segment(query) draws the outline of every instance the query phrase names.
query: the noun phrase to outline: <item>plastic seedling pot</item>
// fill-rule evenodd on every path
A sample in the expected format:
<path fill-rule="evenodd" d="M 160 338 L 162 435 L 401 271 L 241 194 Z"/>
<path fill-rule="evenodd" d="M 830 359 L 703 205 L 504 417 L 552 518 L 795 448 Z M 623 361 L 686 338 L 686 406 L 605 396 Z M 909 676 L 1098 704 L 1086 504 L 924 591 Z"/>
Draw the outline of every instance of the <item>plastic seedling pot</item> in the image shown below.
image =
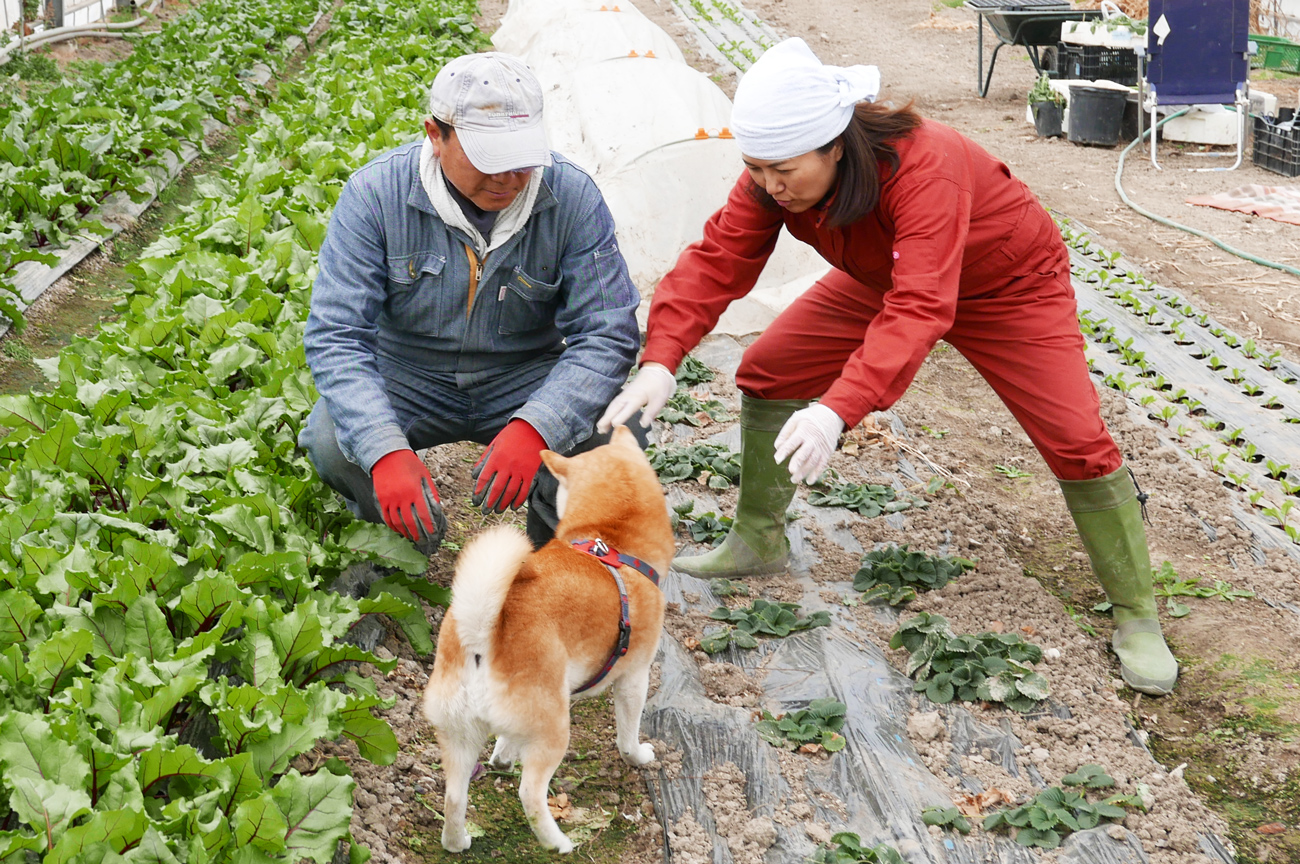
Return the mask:
<path fill-rule="evenodd" d="M 1114 147 L 1119 140 L 1127 96 L 1125 90 L 1095 87 L 1073 87 L 1070 105 L 1070 120 L 1068 138 L 1072 143 Z"/>
<path fill-rule="evenodd" d="M 1053 101 L 1041 101 L 1032 103 L 1034 123 L 1038 136 L 1043 137 L 1054 137 L 1062 135 L 1064 110 L 1062 105 Z"/>

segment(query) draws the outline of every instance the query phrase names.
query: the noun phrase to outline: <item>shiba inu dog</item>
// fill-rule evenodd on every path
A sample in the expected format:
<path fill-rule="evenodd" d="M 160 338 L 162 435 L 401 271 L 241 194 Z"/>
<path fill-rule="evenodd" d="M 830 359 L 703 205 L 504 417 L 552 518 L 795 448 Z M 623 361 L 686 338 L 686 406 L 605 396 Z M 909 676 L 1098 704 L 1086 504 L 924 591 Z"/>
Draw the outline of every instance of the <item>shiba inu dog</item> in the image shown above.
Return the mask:
<path fill-rule="evenodd" d="M 608 444 L 568 458 L 543 450 L 543 462 L 559 481 L 557 536 L 536 553 L 523 533 L 512 527 L 494 527 L 474 539 L 460 555 L 454 576 L 452 603 L 441 625 L 434 669 L 423 695 L 423 709 L 437 733 L 445 776 L 443 847 L 457 853 L 471 846 L 465 823 L 469 783 L 482 747 L 490 735 L 497 735 L 492 764 L 521 763 L 520 796 L 529 824 L 543 846 L 567 853 L 574 845 L 559 829 L 547 806 L 548 783 L 568 749 L 571 695 L 593 695 L 612 688 L 618 749 L 628 763 L 641 766 L 654 758 L 653 746 L 639 742 L 639 725 L 663 624 L 665 601 L 657 585 L 658 574 L 666 574 L 675 549 L 661 484 L 628 428 L 619 426 Z"/>

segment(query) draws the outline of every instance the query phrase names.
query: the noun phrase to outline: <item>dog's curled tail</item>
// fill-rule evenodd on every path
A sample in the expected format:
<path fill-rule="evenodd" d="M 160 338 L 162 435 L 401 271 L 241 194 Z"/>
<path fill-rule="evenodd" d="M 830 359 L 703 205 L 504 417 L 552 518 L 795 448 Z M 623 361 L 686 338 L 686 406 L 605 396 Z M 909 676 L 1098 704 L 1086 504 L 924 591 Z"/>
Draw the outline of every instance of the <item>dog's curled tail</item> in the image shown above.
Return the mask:
<path fill-rule="evenodd" d="M 525 559 L 533 550 L 532 544 L 522 532 L 511 526 L 496 526 L 476 537 L 462 552 L 457 562 L 452 587 L 451 613 L 455 618 L 458 638 L 467 653 L 486 654 L 508 591 Z"/>

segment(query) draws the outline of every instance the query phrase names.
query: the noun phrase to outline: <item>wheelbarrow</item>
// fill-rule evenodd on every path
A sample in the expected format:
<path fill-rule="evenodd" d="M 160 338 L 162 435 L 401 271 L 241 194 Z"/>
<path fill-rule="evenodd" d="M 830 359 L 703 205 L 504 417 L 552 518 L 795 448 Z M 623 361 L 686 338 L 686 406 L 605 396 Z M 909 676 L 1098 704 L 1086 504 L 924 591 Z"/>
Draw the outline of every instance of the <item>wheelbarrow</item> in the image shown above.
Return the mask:
<path fill-rule="evenodd" d="M 999 50 L 1006 45 L 1020 45 L 1026 48 L 1036 73 L 1041 75 L 1043 71 L 1039 51 L 1039 46 L 1054 46 L 1059 42 L 1062 22 L 1100 19 L 1103 13 L 1098 9 L 1072 9 L 1059 0 L 966 0 L 965 6 L 975 12 L 979 20 L 977 40 L 977 91 L 981 97 L 986 97 Z M 993 50 L 986 73 L 983 66 L 984 46 L 984 26 L 986 21 L 999 42 Z"/>

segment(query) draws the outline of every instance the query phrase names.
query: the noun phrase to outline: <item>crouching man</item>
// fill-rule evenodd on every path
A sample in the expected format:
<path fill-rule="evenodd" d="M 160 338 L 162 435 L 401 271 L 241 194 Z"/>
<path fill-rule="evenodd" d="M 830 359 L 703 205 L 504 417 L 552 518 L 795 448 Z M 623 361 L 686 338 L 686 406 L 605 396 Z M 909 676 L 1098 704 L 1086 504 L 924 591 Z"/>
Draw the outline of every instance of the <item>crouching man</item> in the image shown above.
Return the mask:
<path fill-rule="evenodd" d="M 554 536 L 556 482 L 539 460 L 543 448 L 570 455 L 606 442 L 608 435 L 593 434 L 595 422 L 625 380 L 640 343 L 634 313 L 639 299 L 615 240 L 613 218 L 590 176 L 547 146 L 540 84 L 523 62 L 507 54 L 485 53 L 456 58 L 443 68 L 431 86 L 424 139 L 382 154 L 355 173 L 341 192 L 323 244 L 304 339 L 307 359 L 320 395 L 299 438 L 324 481 L 344 496 L 351 512 L 374 523 L 383 522 L 430 554 L 439 547 L 446 525 L 434 480 L 414 451 L 463 439 L 487 445 L 473 471 L 473 503 L 496 513 L 528 503 L 527 534 L 537 546 Z"/>

